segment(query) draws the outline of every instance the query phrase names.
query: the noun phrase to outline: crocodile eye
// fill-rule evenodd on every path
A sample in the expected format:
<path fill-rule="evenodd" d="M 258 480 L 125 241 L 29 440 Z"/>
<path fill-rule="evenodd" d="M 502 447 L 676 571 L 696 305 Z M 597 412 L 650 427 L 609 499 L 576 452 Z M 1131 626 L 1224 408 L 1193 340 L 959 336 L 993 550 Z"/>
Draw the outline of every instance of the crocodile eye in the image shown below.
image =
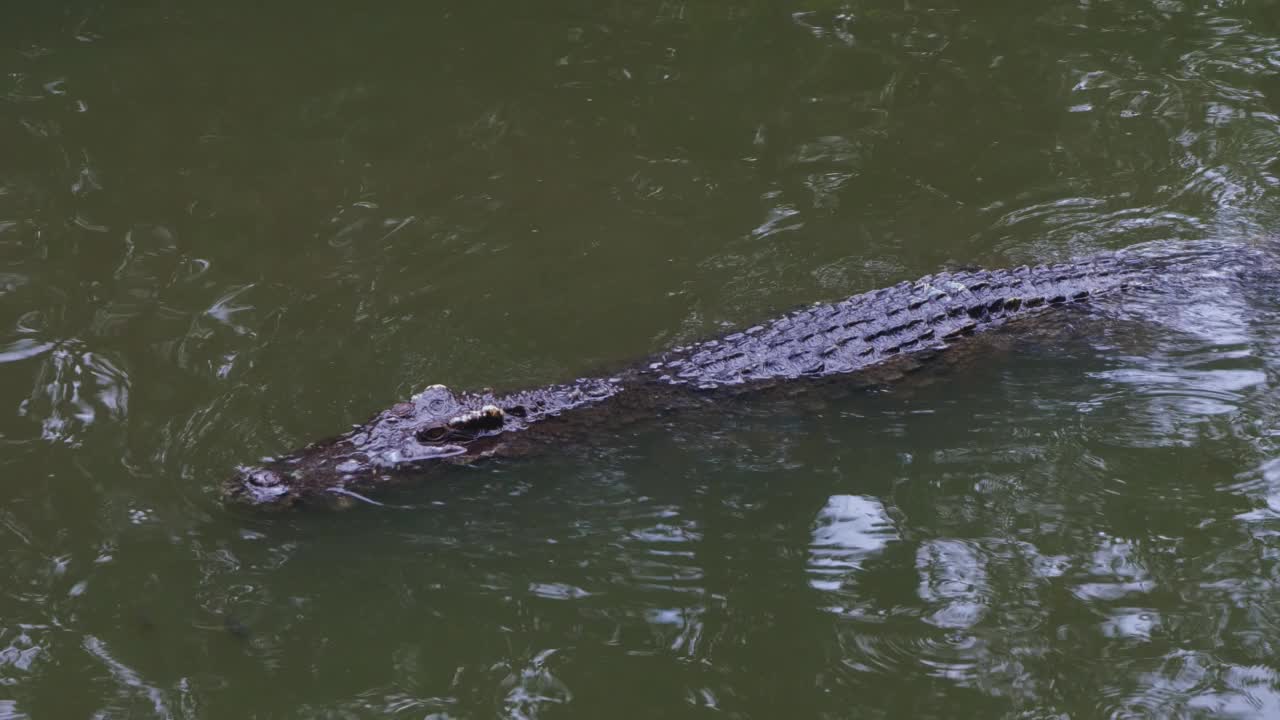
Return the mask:
<path fill-rule="evenodd" d="M 426 442 L 438 442 L 444 440 L 448 434 L 448 429 L 441 426 L 433 426 L 419 431 L 416 436 L 419 441 Z"/>
<path fill-rule="evenodd" d="M 283 481 L 279 474 L 267 469 L 257 469 L 246 473 L 245 477 L 248 482 L 258 487 L 268 488 L 280 485 Z"/>

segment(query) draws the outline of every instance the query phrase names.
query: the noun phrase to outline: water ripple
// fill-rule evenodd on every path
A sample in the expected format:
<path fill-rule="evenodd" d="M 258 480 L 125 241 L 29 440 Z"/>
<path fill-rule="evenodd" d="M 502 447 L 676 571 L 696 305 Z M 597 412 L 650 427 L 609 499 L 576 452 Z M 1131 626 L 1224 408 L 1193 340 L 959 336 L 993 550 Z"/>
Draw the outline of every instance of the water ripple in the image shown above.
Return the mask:
<path fill-rule="evenodd" d="M 1280 652 L 1280 468 L 1280 271 L 1223 248 L 1270 248 L 1280 209 L 1280 36 L 1265 6 L 1132 0 L 981 6 L 944 1 L 798 5 L 646 3 L 522 7 L 458 3 L 355 13 L 177 2 L 164 11 L 30 6 L 0 34 L 8 67 L 0 79 L 0 398 L 0 539 L 0 717 L 87 716 L 599 717 L 619 714 L 848 717 L 1253 716 L 1278 714 L 1274 657 Z M 1047 261 L 1153 241 L 1185 243 L 1203 271 L 1181 292 L 1118 296 L 1044 330 L 974 342 L 974 358 L 870 393 L 826 393 L 608 430 L 524 463 L 490 463 L 420 479 L 352 512 L 262 516 L 219 506 L 216 485 L 234 463 L 322 438 L 425 383 L 532 385 L 627 362 L 667 343 L 945 268 Z"/>
<path fill-rule="evenodd" d="M 36 371 L 34 385 L 29 397 L 18 406 L 18 414 L 32 419 L 40 424 L 42 438 L 54 442 L 78 444 L 82 435 L 101 415 L 117 423 L 124 421 L 127 416 L 131 381 L 128 372 L 108 356 L 88 349 L 78 340 L 54 342 Z"/>

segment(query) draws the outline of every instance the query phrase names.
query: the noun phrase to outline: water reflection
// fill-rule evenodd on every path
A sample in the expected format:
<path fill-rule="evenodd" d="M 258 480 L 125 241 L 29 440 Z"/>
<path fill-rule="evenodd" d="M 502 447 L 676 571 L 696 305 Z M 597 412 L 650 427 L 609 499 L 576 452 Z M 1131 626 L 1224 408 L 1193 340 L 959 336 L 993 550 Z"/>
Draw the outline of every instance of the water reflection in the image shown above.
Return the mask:
<path fill-rule="evenodd" d="M 893 524 L 882 503 L 874 498 L 849 495 L 832 495 L 817 516 L 810 551 L 809 569 L 811 576 L 810 584 L 815 590 L 836 592 L 856 582 L 856 572 L 867 558 L 876 556 L 891 542 L 897 539 Z"/>
<path fill-rule="evenodd" d="M 934 541 L 919 547 L 916 564 L 921 577 L 918 593 L 923 601 L 936 609 L 924 621 L 939 627 L 956 629 L 969 627 L 980 621 L 984 613 L 983 593 L 987 583 L 983 560 L 968 544 L 954 541 Z"/>
<path fill-rule="evenodd" d="M 548 665 L 555 660 L 556 650 L 547 650 L 535 654 L 523 667 L 511 667 L 507 676 L 503 679 L 501 684 L 507 691 L 503 699 L 503 712 L 509 717 L 523 719 L 540 717 L 545 706 L 570 702 L 573 696 L 568 687 L 551 673 Z"/>

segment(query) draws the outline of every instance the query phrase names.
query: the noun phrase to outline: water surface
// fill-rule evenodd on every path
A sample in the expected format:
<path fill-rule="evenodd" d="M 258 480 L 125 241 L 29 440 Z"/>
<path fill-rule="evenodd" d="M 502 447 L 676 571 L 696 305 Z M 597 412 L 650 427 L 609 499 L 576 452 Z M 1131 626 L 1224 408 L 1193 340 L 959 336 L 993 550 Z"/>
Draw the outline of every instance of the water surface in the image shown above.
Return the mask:
<path fill-rule="evenodd" d="M 993 344 L 982 361 L 883 392 L 662 421 L 606 433 L 599 444 L 525 462 L 474 467 L 343 514 L 260 515 L 220 505 L 216 488 L 233 465 L 331 434 L 430 383 L 511 388 L 564 380 L 762 319 L 803 302 L 831 300 L 945 268 L 1051 261 L 1155 240 L 1266 243 L 1280 216 L 1280 8 L 1269 2 L 750 2 L 273 4 L 19 2 L 0 34 L 0 718 L 221 717 L 1249 717 L 1280 714 L 1280 454 L 1280 296 L 1268 282 L 1232 279 L 1193 298 L 1146 299 L 1114 318 L 1073 317 L 1077 332 Z"/>

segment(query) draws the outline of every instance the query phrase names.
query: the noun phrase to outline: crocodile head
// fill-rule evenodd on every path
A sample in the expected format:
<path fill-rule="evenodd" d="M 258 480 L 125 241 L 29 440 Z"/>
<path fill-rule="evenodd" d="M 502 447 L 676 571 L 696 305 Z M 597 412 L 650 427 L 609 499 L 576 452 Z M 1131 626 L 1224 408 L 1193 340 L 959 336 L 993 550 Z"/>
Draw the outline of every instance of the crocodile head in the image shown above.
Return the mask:
<path fill-rule="evenodd" d="M 223 489 L 228 500 L 285 507 L 310 499 L 348 496 L 390 481 L 394 475 L 424 471 L 443 462 L 460 463 L 494 452 L 499 434 L 522 422 L 518 408 L 511 413 L 500 408 L 492 395 L 456 394 L 443 385 L 433 385 L 406 401 L 393 406 L 345 435 L 313 444 L 284 457 L 264 460 L 260 465 L 240 468 Z"/>

